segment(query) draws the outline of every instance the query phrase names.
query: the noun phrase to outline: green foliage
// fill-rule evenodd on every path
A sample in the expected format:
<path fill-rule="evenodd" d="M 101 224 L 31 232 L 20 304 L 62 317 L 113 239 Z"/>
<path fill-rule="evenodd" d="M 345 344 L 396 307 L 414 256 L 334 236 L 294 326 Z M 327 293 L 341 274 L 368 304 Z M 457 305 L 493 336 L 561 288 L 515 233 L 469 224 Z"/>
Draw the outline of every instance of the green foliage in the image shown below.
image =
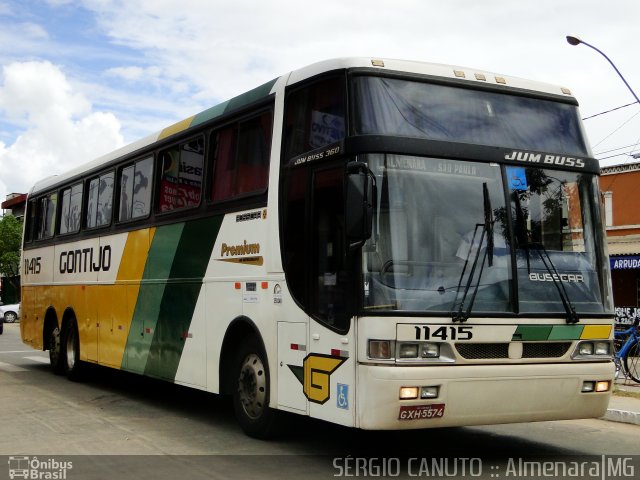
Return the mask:
<path fill-rule="evenodd" d="M 0 272 L 8 277 L 15 277 L 19 275 L 20 252 L 22 237 L 22 223 L 12 215 L 6 215 L 0 219 Z"/>

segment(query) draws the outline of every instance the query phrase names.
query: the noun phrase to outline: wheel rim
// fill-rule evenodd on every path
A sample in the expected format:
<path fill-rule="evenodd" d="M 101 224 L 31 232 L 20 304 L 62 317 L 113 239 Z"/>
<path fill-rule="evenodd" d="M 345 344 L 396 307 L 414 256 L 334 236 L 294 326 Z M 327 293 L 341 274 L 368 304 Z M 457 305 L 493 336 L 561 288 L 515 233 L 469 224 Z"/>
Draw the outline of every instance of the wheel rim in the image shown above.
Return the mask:
<path fill-rule="evenodd" d="M 5 315 L 5 322 L 9 323 L 13 323 L 16 320 L 17 316 L 15 313 L 11 312 L 7 312 Z"/>
<path fill-rule="evenodd" d="M 640 382 L 640 343 L 635 343 L 629 350 L 626 355 L 625 364 L 627 372 L 632 379 L 637 382 Z"/>
<path fill-rule="evenodd" d="M 76 360 L 76 352 L 75 329 L 71 328 L 67 335 L 66 350 L 67 366 L 70 371 L 74 368 Z"/>
<path fill-rule="evenodd" d="M 262 414 L 264 410 L 266 401 L 266 374 L 264 365 L 260 357 L 254 353 L 247 356 L 242 364 L 238 381 L 238 390 L 240 402 L 247 416 L 253 419 L 259 418 Z"/>

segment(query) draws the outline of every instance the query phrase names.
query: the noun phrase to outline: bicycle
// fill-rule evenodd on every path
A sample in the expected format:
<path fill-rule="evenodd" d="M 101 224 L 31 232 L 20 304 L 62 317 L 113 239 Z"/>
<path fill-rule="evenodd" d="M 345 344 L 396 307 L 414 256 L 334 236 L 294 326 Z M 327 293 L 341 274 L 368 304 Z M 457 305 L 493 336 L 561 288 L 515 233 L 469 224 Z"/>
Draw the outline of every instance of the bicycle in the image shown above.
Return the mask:
<path fill-rule="evenodd" d="M 633 325 L 625 330 L 616 330 L 614 333 L 614 360 L 616 368 L 615 378 L 617 379 L 621 371 L 625 376 L 630 378 L 637 383 L 640 383 L 640 326 Z"/>

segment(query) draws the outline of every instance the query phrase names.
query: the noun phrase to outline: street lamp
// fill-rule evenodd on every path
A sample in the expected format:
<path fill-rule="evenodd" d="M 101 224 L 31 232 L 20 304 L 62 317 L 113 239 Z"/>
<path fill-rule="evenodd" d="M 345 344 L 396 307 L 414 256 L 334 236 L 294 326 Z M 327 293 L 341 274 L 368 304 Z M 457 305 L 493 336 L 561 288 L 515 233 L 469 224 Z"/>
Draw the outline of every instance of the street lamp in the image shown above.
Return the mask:
<path fill-rule="evenodd" d="M 580 44 L 583 44 L 591 48 L 601 54 L 611 65 L 618 74 L 634 97 L 637 103 L 640 103 L 640 100 L 631 87 L 627 82 L 623 76 L 612 61 L 600 50 L 594 46 L 576 37 L 572 36 L 567 36 L 566 39 L 569 44 L 573 46 L 576 46 Z"/>

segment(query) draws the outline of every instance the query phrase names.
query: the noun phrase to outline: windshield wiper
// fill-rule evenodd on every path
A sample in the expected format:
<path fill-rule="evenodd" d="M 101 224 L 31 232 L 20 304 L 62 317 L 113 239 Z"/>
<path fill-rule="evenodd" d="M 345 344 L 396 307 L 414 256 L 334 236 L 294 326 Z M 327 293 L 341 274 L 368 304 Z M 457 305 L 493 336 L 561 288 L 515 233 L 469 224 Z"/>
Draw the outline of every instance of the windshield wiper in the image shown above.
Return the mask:
<path fill-rule="evenodd" d="M 494 243 L 493 232 L 493 226 L 494 222 L 490 199 L 488 190 L 487 183 L 483 183 L 484 217 L 484 224 L 476 224 L 474 228 L 474 232 L 460 277 L 456 293 L 452 315 L 452 322 L 466 322 L 470 316 L 480 284 L 481 278 L 487 258 L 490 268 L 493 264 Z M 479 227 L 482 228 L 478 245 L 462 298 L 456 308 L 456 303 L 461 284 L 464 276 Z M 483 254 L 479 270 L 475 287 L 466 310 L 463 312 L 465 302 L 470 289 L 478 262 L 480 258 L 480 254 L 485 236 L 487 239 L 487 244 Z"/>
<path fill-rule="evenodd" d="M 525 250 L 527 265 L 527 273 L 531 274 L 531 266 L 529 250 L 532 248 L 537 250 L 541 260 L 550 276 L 557 290 L 566 313 L 566 323 L 578 323 L 579 317 L 574 308 L 552 260 L 543 244 L 529 242 L 529 236 L 525 226 L 526 220 L 519 196 L 515 191 L 514 196 L 516 211 L 516 236 L 518 244 L 522 246 Z"/>
<path fill-rule="evenodd" d="M 550 276 L 557 290 L 566 313 L 566 322 L 571 324 L 579 322 L 580 319 L 570 300 L 569 296 L 558 272 L 548 252 L 542 243 L 530 243 L 526 245 L 527 249 L 531 247 L 537 250 L 541 260 Z"/>

